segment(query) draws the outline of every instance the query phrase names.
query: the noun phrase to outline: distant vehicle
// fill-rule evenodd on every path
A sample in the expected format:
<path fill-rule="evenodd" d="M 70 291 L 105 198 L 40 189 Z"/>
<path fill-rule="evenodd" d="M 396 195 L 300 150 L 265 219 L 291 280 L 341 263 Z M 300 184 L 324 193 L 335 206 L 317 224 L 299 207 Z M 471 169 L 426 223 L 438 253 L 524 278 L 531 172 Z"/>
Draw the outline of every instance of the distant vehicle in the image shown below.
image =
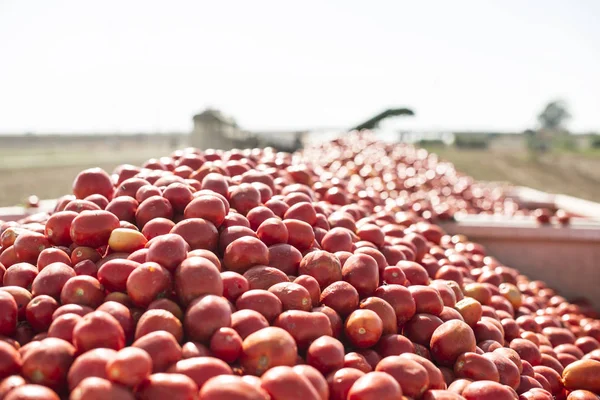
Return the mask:
<path fill-rule="evenodd" d="M 384 120 L 391 117 L 402 116 L 415 116 L 414 112 L 408 108 L 396 108 L 386 110 L 364 122 L 352 128 L 351 130 L 366 130 L 364 129 L 372 130 L 378 127 L 379 123 Z"/>

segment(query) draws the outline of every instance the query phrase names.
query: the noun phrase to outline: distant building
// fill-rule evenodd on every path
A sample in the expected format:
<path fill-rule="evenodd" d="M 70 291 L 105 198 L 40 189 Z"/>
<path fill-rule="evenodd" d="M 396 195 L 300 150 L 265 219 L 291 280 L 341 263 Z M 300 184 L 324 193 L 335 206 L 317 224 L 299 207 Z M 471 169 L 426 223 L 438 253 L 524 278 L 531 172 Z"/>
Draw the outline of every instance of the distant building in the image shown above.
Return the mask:
<path fill-rule="evenodd" d="M 206 149 L 210 148 L 217 149 L 228 149 L 238 147 L 242 144 L 247 144 L 242 147 L 250 147 L 253 142 L 251 135 L 241 130 L 233 118 L 225 115 L 218 110 L 209 108 L 198 114 L 193 117 L 194 128 L 190 137 L 189 144 L 194 147 L 202 149 Z"/>
<path fill-rule="evenodd" d="M 279 150 L 286 151 L 292 151 L 296 150 L 302 146 L 304 136 L 307 131 L 250 131 L 241 129 L 235 120 L 231 117 L 224 114 L 219 110 L 208 108 L 193 117 L 194 128 L 190 136 L 189 142 L 190 146 L 202 149 L 206 149 L 210 148 L 217 149 L 245 148 L 262 147 L 273 147 Z"/>

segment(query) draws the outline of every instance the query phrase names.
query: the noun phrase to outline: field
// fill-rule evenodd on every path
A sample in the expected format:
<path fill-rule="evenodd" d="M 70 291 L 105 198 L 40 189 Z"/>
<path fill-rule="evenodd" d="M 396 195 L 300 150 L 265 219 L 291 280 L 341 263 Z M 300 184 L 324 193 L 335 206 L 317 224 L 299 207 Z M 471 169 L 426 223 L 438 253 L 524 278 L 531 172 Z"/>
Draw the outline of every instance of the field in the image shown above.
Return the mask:
<path fill-rule="evenodd" d="M 481 180 L 505 181 L 554 193 L 562 193 L 600 202 L 600 153 L 566 152 L 562 151 L 534 158 L 525 152 L 462 150 L 451 148 L 434 148 L 430 150 L 436 153 L 442 158 L 454 163 L 459 170 Z M 73 179 L 81 169 L 99 166 L 110 172 L 118 165 L 123 163 L 140 164 L 147 159 L 169 154 L 174 149 L 156 146 L 129 149 L 117 151 L 101 150 L 93 151 L 83 148 L 64 151 L 21 150 L 13 151 L 0 150 L 0 206 L 9 206 L 22 204 L 29 195 L 35 194 L 41 198 L 54 198 L 70 192 Z"/>
<path fill-rule="evenodd" d="M 600 202 L 600 152 L 570 152 L 558 150 L 554 152 L 534 157 L 525 151 L 521 152 L 507 151 L 461 150 L 453 148 L 436 148 L 428 149 L 437 154 L 442 158 L 454 163 L 457 169 L 479 180 L 501 181 L 510 182 L 517 185 L 526 186 L 551 193 L 560 193 L 595 201 Z"/>
<path fill-rule="evenodd" d="M 144 147 L 140 149 L 132 149 L 116 151 L 102 150 L 92 150 L 84 148 L 75 148 L 67 152 L 63 151 L 22 150 L 12 151 L 0 150 L 0 206 L 11 206 L 23 204 L 29 195 L 35 194 L 42 199 L 55 198 L 71 192 L 71 186 L 75 177 L 81 170 L 92 167 L 101 167 L 110 173 L 119 164 L 127 163 L 139 165 L 149 158 L 167 155 L 174 150 L 166 147 Z"/>

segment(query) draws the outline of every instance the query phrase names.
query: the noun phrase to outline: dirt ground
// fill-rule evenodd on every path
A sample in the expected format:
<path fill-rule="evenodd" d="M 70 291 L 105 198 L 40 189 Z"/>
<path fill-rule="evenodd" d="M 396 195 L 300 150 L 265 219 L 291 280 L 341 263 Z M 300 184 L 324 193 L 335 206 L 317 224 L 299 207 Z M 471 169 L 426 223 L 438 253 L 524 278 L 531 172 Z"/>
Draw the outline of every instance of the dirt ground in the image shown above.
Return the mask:
<path fill-rule="evenodd" d="M 526 152 L 521 152 L 469 150 L 461 150 L 450 148 L 429 149 L 442 158 L 453 163 L 459 171 L 466 173 L 480 180 L 503 181 L 552 193 L 560 193 L 595 201 L 600 202 L 600 153 L 568 152 L 557 152 L 545 154 L 534 158 Z"/>
<path fill-rule="evenodd" d="M 506 181 L 554 193 L 562 193 L 600 202 L 600 153 L 581 153 L 559 152 L 541 156 L 535 160 L 525 152 L 493 152 L 478 150 L 459 150 L 451 148 L 436 148 L 430 150 L 446 160 L 453 162 L 459 170 L 481 180 Z M 149 158 L 167 155 L 174 149 L 158 148 L 154 149 L 129 149 L 119 152 L 95 152 L 88 149 L 74 149 L 68 152 L 39 152 L 23 150 L 9 152 L 0 150 L 0 206 L 9 206 L 22 204 L 29 195 L 34 194 L 43 199 L 54 198 L 70 192 L 72 182 L 77 173 L 86 168 L 98 166 L 110 172 L 119 164 L 126 163 L 139 165 Z"/>
<path fill-rule="evenodd" d="M 172 150 L 163 148 L 161 149 L 146 149 L 142 150 L 130 149 L 126 151 L 114 152 L 100 152 L 87 149 L 74 149 L 68 152 L 45 152 L 20 150 L 16 152 L 8 152 L 0 150 L 0 206 L 11 206 L 23 204 L 29 195 L 36 195 L 41 199 L 49 199 L 58 197 L 71 192 L 72 183 L 77 174 L 84 169 L 94 167 L 100 167 L 111 173 L 116 166 L 127 163 L 137 165 L 141 165 L 145 160 L 170 154 Z"/>

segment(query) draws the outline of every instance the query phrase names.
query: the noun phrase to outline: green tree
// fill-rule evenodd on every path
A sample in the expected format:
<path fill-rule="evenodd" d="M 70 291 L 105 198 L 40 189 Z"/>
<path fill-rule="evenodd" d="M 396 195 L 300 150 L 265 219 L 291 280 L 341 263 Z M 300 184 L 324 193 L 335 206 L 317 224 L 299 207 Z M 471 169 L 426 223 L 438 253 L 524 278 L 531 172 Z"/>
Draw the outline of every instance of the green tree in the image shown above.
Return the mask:
<path fill-rule="evenodd" d="M 543 111 L 537 117 L 543 129 L 553 130 L 557 130 L 562 128 L 565 121 L 571 118 L 571 114 L 569 113 L 567 104 L 561 100 L 556 100 L 548 103 L 545 107 Z"/>

